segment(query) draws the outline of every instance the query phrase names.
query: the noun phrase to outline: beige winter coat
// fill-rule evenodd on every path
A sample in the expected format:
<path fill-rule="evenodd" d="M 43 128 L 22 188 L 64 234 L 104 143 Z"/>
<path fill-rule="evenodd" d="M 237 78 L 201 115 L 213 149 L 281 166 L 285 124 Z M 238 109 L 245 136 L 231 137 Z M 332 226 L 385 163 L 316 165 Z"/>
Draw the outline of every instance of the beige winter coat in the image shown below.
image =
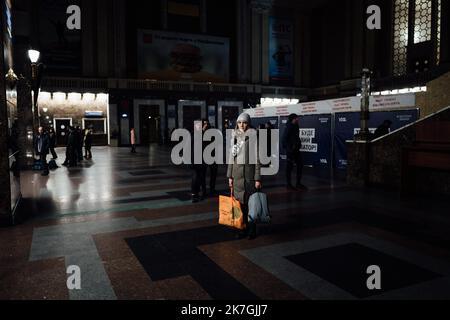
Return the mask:
<path fill-rule="evenodd" d="M 250 147 L 249 138 L 237 131 L 236 131 L 233 139 L 232 146 L 236 144 L 240 146 L 238 154 L 236 156 L 230 155 L 232 162 L 228 166 L 227 177 L 233 179 L 234 191 L 234 197 L 244 204 L 247 204 L 249 197 L 256 191 L 255 184 L 256 181 L 261 181 L 260 166 L 257 151 L 257 144 L 252 147 L 256 148 L 255 154 L 257 164 L 250 164 L 249 147 Z"/>

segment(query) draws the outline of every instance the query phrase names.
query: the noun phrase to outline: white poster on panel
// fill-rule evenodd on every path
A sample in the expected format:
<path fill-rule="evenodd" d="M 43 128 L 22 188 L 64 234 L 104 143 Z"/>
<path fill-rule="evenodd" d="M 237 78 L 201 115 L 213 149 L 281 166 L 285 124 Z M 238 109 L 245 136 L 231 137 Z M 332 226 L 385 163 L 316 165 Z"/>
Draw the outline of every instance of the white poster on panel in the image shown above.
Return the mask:
<path fill-rule="evenodd" d="M 289 105 L 269 107 L 263 107 L 244 110 L 252 117 L 259 118 L 263 117 L 286 116 L 293 113 L 300 115 L 325 114 L 330 113 L 355 112 L 360 111 L 361 97 L 346 97 L 348 98 L 343 98 L 319 101 L 302 103 L 294 105 Z M 416 108 L 416 103 L 415 94 L 405 94 L 385 96 L 371 96 L 369 107 L 370 111 L 376 111 L 400 109 Z"/>

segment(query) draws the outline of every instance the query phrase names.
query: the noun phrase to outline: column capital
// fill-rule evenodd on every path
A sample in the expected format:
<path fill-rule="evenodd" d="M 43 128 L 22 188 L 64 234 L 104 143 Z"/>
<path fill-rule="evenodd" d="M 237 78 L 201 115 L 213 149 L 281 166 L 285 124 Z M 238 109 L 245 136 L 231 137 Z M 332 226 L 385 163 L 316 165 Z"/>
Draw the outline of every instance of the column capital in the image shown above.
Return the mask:
<path fill-rule="evenodd" d="M 273 5 L 274 1 L 275 0 L 251 0 L 250 3 L 250 7 L 252 11 L 253 12 L 257 13 L 264 14 L 268 13 L 271 9 Z"/>

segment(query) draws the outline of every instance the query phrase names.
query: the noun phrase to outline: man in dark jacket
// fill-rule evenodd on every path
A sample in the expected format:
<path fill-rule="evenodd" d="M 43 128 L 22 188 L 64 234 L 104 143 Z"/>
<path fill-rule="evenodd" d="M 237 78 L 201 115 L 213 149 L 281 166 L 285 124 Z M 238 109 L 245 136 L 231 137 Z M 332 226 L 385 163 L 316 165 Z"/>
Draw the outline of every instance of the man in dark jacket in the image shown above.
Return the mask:
<path fill-rule="evenodd" d="M 302 156 L 300 151 L 302 146 L 300 138 L 300 129 L 298 124 L 299 118 L 297 114 L 291 114 L 289 117 L 285 132 L 284 133 L 282 143 L 287 155 L 286 174 L 287 188 L 293 190 L 298 189 L 303 190 L 308 189 L 301 183 L 303 166 Z M 294 188 L 291 182 L 292 171 L 295 163 L 297 167 L 296 188 Z"/>
<path fill-rule="evenodd" d="M 92 144 L 92 129 L 88 129 L 90 130 L 86 130 L 84 141 L 85 151 L 85 159 L 89 160 L 92 159 L 92 154 L 91 150 Z"/>
<path fill-rule="evenodd" d="M 389 120 L 385 120 L 376 130 L 374 133 L 373 138 L 373 140 L 386 135 L 390 133 L 390 128 L 392 124 L 393 123 Z"/>
<path fill-rule="evenodd" d="M 56 134 L 54 129 L 52 128 L 49 129 L 49 135 L 48 133 L 49 139 L 49 149 L 52 155 L 52 157 L 55 161 L 58 158 L 56 152 L 55 153 L 56 141 Z"/>
<path fill-rule="evenodd" d="M 75 131 L 76 143 L 76 149 L 77 161 L 80 162 L 83 160 L 83 150 L 84 138 L 84 134 L 80 126 L 77 126 Z"/>
<path fill-rule="evenodd" d="M 38 132 L 35 137 L 34 146 L 35 154 L 40 157 L 39 158 L 41 162 L 43 170 L 42 175 L 44 176 L 48 176 L 49 172 L 48 165 L 46 160 L 47 154 L 48 156 L 50 144 L 48 135 L 44 131 L 43 127 L 39 127 Z"/>
<path fill-rule="evenodd" d="M 218 163 L 214 163 L 206 166 L 209 168 L 210 174 L 210 178 L 209 182 L 210 191 L 209 195 L 211 196 L 215 196 L 217 192 L 216 191 L 215 189 L 217 177 L 218 167 Z M 211 125 L 208 119 L 203 119 L 203 133 L 210 129 L 214 129 Z M 209 146 L 209 142 L 204 142 L 203 147 L 204 150 L 208 144 Z M 213 151 L 211 155 L 215 158 L 215 151 Z M 205 181 L 206 179 L 206 173 L 205 175 Z M 215 140 L 213 139 L 211 143 Z"/>
<path fill-rule="evenodd" d="M 192 198 L 192 202 L 195 203 L 199 202 L 201 200 L 205 199 L 206 195 L 206 176 L 207 166 L 204 161 L 203 154 L 206 144 L 202 141 L 201 159 L 201 163 L 196 164 L 194 161 L 195 159 L 195 141 L 194 143 L 195 132 L 201 131 L 203 135 L 207 128 L 207 126 L 204 121 L 200 120 L 195 120 L 194 130 L 191 136 L 191 155 L 192 181 L 191 186 Z M 202 193 L 200 197 L 200 188 Z"/>
<path fill-rule="evenodd" d="M 77 166 L 77 162 L 78 158 L 77 153 L 77 142 L 75 134 L 75 128 L 71 126 L 70 125 L 68 132 L 66 150 L 66 158 L 63 164 L 62 165 L 66 166 L 73 167 Z"/>

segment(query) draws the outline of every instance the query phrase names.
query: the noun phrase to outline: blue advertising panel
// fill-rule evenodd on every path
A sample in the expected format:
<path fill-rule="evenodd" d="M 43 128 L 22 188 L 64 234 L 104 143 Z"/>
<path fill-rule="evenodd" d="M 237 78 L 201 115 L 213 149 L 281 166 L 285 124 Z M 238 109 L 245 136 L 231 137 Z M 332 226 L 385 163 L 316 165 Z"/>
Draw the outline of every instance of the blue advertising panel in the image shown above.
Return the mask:
<path fill-rule="evenodd" d="M 300 128 L 300 136 L 302 143 L 302 150 L 304 165 L 316 167 L 329 167 L 331 163 L 331 126 L 332 118 L 331 114 L 301 116 L 299 124 Z"/>
<path fill-rule="evenodd" d="M 278 117 L 266 117 L 262 118 L 252 118 L 251 123 L 252 121 L 252 126 L 256 129 L 258 129 L 260 125 L 264 125 L 269 122 L 271 123 L 274 129 L 278 129 Z"/>
<path fill-rule="evenodd" d="M 279 118 L 277 117 L 265 117 L 261 118 L 252 118 L 251 123 L 252 121 L 252 127 L 256 128 L 254 129 L 259 129 L 260 125 L 264 125 L 270 122 L 272 125 L 273 129 L 278 129 L 279 125 L 278 122 Z M 269 145 L 271 140 L 269 138 L 267 141 L 268 145 Z M 273 150 L 268 147 L 269 149 L 267 150 Z"/>
<path fill-rule="evenodd" d="M 328 167 L 331 163 L 331 129 L 332 118 L 331 114 L 323 114 L 321 115 L 316 115 L 300 116 L 299 127 L 300 125 L 300 137 L 302 141 L 302 152 L 304 165 L 318 167 Z M 284 135 L 288 118 L 286 117 L 280 117 L 280 139 L 282 139 Z M 287 152 L 282 148 L 280 148 L 281 155 L 285 156 Z"/>
<path fill-rule="evenodd" d="M 347 166 L 347 156 L 346 141 L 353 139 L 356 129 L 359 129 L 360 125 L 360 114 L 357 112 L 353 112 L 349 113 L 335 113 L 335 123 L 334 138 L 335 148 L 334 146 L 335 154 L 335 167 L 339 169 L 345 169 Z"/>
<path fill-rule="evenodd" d="M 360 129 L 360 115 L 357 111 L 350 113 L 335 113 L 335 132 L 334 136 L 335 146 L 335 166 L 339 169 L 345 169 L 347 166 L 347 158 L 346 141 L 353 139 Z M 369 129 L 372 133 L 386 120 L 390 120 L 392 122 L 391 131 L 396 130 L 416 121 L 419 116 L 418 109 L 410 109 L 412 110 L 392 111 L 370 112 Z"/>
<path fill-rule="evenodd" d="M 286 125 L 288 121 L 288 117 L 280 117 L 279 123 L 280 123 L 279 131 L 280 145 L 280 150 L 279 148 L 281 158 L 284 159 L 285 159 L 286 155 L 286 151 L 283 147 L 282 140 L 286 129 Z"/>

